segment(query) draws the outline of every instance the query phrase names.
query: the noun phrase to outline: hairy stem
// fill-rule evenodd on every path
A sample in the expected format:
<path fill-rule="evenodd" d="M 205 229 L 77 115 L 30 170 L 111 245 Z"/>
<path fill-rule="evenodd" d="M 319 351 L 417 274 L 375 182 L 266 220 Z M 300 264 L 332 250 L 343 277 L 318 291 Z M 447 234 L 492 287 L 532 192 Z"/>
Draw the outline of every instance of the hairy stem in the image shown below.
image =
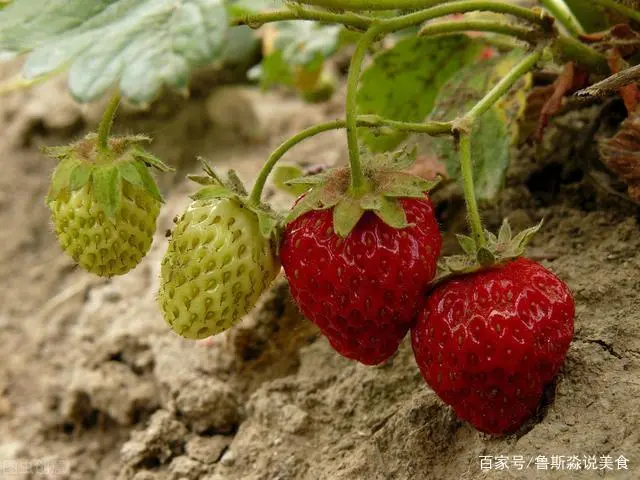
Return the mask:
<path fill-rule="evenodd" d="M 98 129 L 98 136 L 97 145 L 100 152 L 104 154 L 109 152 L 108 140 L 114 120 L 116 112 L 121 101 L 121 97 L 119 93 L 115 93 L 110 101 L 104 113 Z"/>
<path fill-rule="evenodd" d="M 617 2 L 614 0 L 591 0 L 595 3 L 610 9 L 616 11 L 630 19 L 640 22 L 640 13 L 632 8 Z"/>
<path fill-rule="evenodd" d="M 585 33 L 583 27 L 563 0 L 540 0 L 541 4 L 553 15 L 553 17 L 563 25 L 569 33 L 575 37 Z"/>
<path fill-rule="evenodd" d="M 469 224 L 474 239 L 478 247 L 485 246 L 485 238 L 481 219 L 476 199 L 473 175 L 473 165 L 471 153 L 471 140 L 470 133 L 461 133 L 459 140 L 459 147 L 461 171 L 463 182 L 464 194 Z"/>
<path fill-rule="evenodd" d="M 377 20 L 371 17 L 360 15 L 350 12 L 338 13 L 298 6 L 276 11 L 266 12 L 243 16 L 232 21 L 232 25 L 248 25 L 254 27 L 258 27 L 266 23 L 287 20 L 312 20 L 330 23 L 338 23 L 356 28 L 364 31 L 376 21 L 385 25 L 385 31 L 392 31 L 397 30 L 443 16 L 479 11 L 509 14 L 530 22 L 535 25 L 546 27 L 550 24 L 549 18 L 542 14 L 526 8 L 496 0 L 463 0 L 455 1 L 409 14 L 401 15 L 393 18 Z"/>
<path fill-rule="evenodd" d="M 422 9 L 444 3 L 451 0 L 297 0 L 299 3 L 319 7 L 336 10 L 364 11 L 373 10 L 413 10 Z"/>
<path fill-rule="evenodd" d="M 365 180 L 360 159 L 360 153 L 357 135 L 357 89 L 362 67 L 362 63 L 365 55 L 372 42 L 381 34 L 380 25 L 376 25 L 371 27 L 360 39 L 357 44 L 351 60 L 347 81 L 346 106 L 346 122 L 351 181 L 351 189 L 354 194 L 361 193 L 365 185 Z"/>
<path fill-rule="evenodd" d="M 489 32 L 511 36 L 534 45 L 541 39 L 541 35 L 539 31 L 505 23 L 500 21 L 478 20 L 461 20 L 453 22 L 431 24 L 426 26 L 420 30 L 419 35 L 424 36 L 431 36 L 454 33 L 460 33 L 470 31 Z"/>
<path fill-rule="evenodd" d="M 347 124 L 346 120 L 341 119 L 312 126 L 302 131 L 288 139 L 275 149 L 269 157 L 260 172 L 249 197 L 249 202 L 255 205 L 259 204 L 263 190 L 269 175 L 279 160 L 292 148 L 306 139 L 321 133 L 328 131 L 346 128 Z M 402 131 L 422 133 L 434 135 L 450 134 L 453 130 L 453 126 L 451 122 L 435 122 L 415 123 L 387 120 L 375 115 L 364 115 L 356 117 L 356 125 L 362 127 L 376 127 L 387 126 Z"/>
<path fill-rule="evenodd" d="M 472 123 L 479 117 L 492 107 L 495 103 L 501 99 L 516 82 L 533 68 L 540 59 L 542 55 L 542 50 L 538 49 L 524 58 L 484 96 L 464 117 Z"/>
<path fill-rule="evenodd" d="M 240 17 L 232 19 L 231 26 L 247 25 L 253 28 L 257 28 L 267 23 L 289 20 L 307 20 L 331 23 L 340 24 L 364 31 L 370 26 L 373 21 L 371 17 L 364 16 L 349 12 L 343 13 L 336 13 L 322 10 L 302 8 L 298 6 L 287 9 L 250 14 Z"/>

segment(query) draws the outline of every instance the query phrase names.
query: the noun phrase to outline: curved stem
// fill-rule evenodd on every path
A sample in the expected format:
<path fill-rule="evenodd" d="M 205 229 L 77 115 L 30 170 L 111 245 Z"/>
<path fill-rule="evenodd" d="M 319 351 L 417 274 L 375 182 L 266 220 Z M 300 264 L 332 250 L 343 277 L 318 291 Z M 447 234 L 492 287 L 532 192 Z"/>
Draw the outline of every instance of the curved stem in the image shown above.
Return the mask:
<path fill-rule="evenodd" d="M 298 3 L 329 9 L 340 10 L 360 11 L 371 10 L 411 10 L 422 9 L 447 2 L 449 0 L 298 0 Z"/>
<path fill-rule="evenodd" d="M 529 43 L 534 44 L 540 39 L 540 31 L 533 30 L 526 28 L 497 21 L 479 20 L 463 20 L 454 22 L 430 24 L 420 30 L 419 35 L 426 36 L 475 31 L 489 32 L 507 35 L 514 37 Z"/>
<path fill-rule="evenodd" d="M 336 120 L 331 122 L 315 125 L 300 132 L 284 142 L 272 152 L 267 161 L 262 168 L 251 192 L 249 196 L 249 203 L 253 205 L 258 205 L 267 179 L 274 166 L 286 152 L 299 143 L 308 138 L 320 133 L 345 127 L 347 123 L 343 120 Z"/>
<path fill-rule="evenodd" d="M 565 0 L 540 0 L 541 4 L 552 14 L 555 19 L 561 23 L 572 36 L 576 37 L 585 33 L 583 27 L 564 1 Z"/>
<path fill-rule="evenodd" d="M 465 116 L 471 123 L 488 110 L 507 93 L 507 92 L 518 80 L 532 69 L 540 59 L 542 55 L 542 50 L 538 49 L 524 58 L 484 96 Z"/>
<path fill-rule="evenodd" d="M 397 30 L 432 19 L 458 13 L 459 14 L 475 11 L 485 11 L 508 14 L 512 15 L 542 27 L 549 27 L 550 19 L 544 15 L 530 9 L 496 0 L 461 0 L 434 6 L 432 1 L 430 5 L 423 5 L 423 7 L 432 7 L 413 13 L 387 19 L 379 19 L 378 22 L 385 25 L 385 31 Z M 286 9 L 243 16 L 232 20 L 232 25 L 249 25 L 253 27 L 258 27 L 266 23 L 287 20 L 312 20 L 330 23 L 338 23 L 365 31 L 376 20 L 371 17 L 357 14 L 350 12 L 338 13 L 298 6 Z"/>
<path fill-rule="evenodd" d="M 364 57 L 370 45 L 381 33 L 380 25 L 374 25 L 359 39 L 351 60 L 347 80 L 346 107 L 346 117 L 347 139 L 348 144 L 352 193 L 356 194 L 361 193 L 365 186 L 365 180 L 360 160 L 360 153 L 357 135 L 357 89 Z"/>
<path fill-rule="evenodd" d="M 105 153 L 109 152 L 108 140 L 114 120 L 116 112 L 121 101 L 121 97 L 119 93 L 115 93 L 110 101 L 104 113 L 98 129 L 98 136 L 97 145 L 100 152 Z"/>
<path fill-rule="evenodd" d="M 374 20 L 370 17 L 349 12 L 343 13 L 338 13 L 315 9 L 307 9 L 298 6 L 287 9 L 250 14 L 240 17 L 232 19 L 231 26 L 247 25 L 253 28 L 257 28 L 267 23 L 289 20 L 307 20 L 340 24 L 365 31 Z"/>
<path fill-rule="evenodd" d="M 312 126 L 298 133 L 284 142 L 274 150 L 262 168 L 251 192 L 249 198 L 249 203 L 256 205 L 260 204 L 261 195 L 269 175 L 277 163 L 284 155 L 288 151 L 298 144 L 308 138 L 327 131 L 341 129 L 347 126 L 346 120 L 340 119 Z M 398 130 L 436 135 L 452 133 L 453 127 L 452 122 L 435 122 L 415 123 L 387 120 L 375 115 L 364 115 L 356 117 L 356 125 L 362 127 L 374 127 L 387 126 Z"/>
<path fill-rule="evenodd" d="M 459 140 L 459 147 L 461 171 L 463 182 L 464 194 L 469 224 L 474 239 L 478 248 L 485 246 L 485 238 L 482 223 L 477 204 L 473 175 L 473 166 L 471 152 L 471 138 L 470 133 L 461 133 Z"/>

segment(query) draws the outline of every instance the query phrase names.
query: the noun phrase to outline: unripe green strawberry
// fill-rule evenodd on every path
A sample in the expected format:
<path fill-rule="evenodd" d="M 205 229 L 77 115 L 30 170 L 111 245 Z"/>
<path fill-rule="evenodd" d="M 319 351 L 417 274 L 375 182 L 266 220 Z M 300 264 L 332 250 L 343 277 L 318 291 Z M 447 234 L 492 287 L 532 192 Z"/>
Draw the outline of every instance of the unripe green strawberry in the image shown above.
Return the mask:
<path fill-rule="evenodd" d="M 160 208 L 160 202 L 151 196 L 144 190 L 126 182 L 122 187 L 122 197 L 121 204 L 112 221 L 108 219 L 103 209 L 93 196 L 90 186 L 86 185 L 81 189 L 70 193 L 68 197 L 52 201 L 49 205 L 51 209 L 53 222 L 61 246 L 75 261 L 87 271 L 102 276 L 111 276 L 123 274 L 135 267 L 147 253 L 151 245 Z"/>
<path fill-rule="evenodd" d="M 51 211 L 53 224 L 62 248 L 84 269 L 99 276 L 109 277 L 123 274 L 134 268 L 147 253 L 151 245 L 162 200 L 146 165 L 153 165 L 164 170 L 168 168 L 139 147 L 139 142 L 147 140 L 142 137 L 116 138 L 110 140 L 110 148 L 108 152 L 97 150 L 95 135 L 90 135 L 79 143 L 70 146 L 51 149 L 47 153 L 61 160 L 54 172 L 47 202 Z"/>
<path fill-rule="evenodd" d="M 231 188 L 216 185 L 203 188 L 193 196 L 194 200 L 178 220 L 162 263 L 160 288 L 158 298 L 165 319 L 174 331 L 187 338 L 200 339 L 219 333 L 231 327 L 254 306 L 260 296 L 278 274 L 280 266 L 269 226 L 266 212 L 256 211 L 244 202 L 243 192 L 234 193 Z M 200 178 L 201 183 L 219 183 L 218 177 L 208 179 Z"/>

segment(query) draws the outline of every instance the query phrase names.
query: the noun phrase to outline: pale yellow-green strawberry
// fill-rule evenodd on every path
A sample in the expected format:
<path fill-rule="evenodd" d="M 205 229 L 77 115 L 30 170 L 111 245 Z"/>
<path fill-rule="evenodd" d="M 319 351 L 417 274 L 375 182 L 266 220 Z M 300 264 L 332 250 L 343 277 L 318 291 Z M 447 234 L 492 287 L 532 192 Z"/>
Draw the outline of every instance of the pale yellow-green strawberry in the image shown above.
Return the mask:
<path fill-rule="evenodd" d="M 54 171 L 47 201 L 56 233 L 61 246 L 82 268 L 97 275 L 107 277 L 124 274 L 134 268 L 150 249 L 162 200 L 154 180 L 149 171 L 149 165 L 164 170 L 169 168 L 142 149 L 140 143 L 148 140 L 143 137 L 110 138 L 108 150 L 101 151 L 97 148 L 96 135 L 88 135 L 85 139 L 73 145 L 48 149 L 47 154 L 61 160 Z"/>
<path fill-rule="evenodd" d="M 161 268 L 161 285 L 158 298 L 165 319 L 174 331 L 187 338 L 200 339 L 219 333 L 229 328 L 251 310 L 261 295 L 279 273 L 280 265 L 276 251 L 276 223 L 274 215 L 261 205 L 253 205 L 247 201 L 245 191 L 231 173 L 232 182 L 224 185 L 210 169 L 206 168 L 210 176 L 193 178 L 206 186 L 193 196 L 193 201 L 176 223 Z"/>

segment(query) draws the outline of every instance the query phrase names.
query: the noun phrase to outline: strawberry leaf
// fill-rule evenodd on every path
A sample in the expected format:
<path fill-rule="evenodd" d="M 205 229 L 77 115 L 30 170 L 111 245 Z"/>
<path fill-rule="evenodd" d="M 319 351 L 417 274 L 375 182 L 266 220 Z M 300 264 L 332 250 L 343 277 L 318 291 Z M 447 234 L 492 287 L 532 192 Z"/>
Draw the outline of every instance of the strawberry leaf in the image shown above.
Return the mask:
<path fill-rule="evenodd" d="M 228 28 L 227 12 L 223 0 L 183 0 L 179 2 L 171 0 L 105 0 L 97 1 L 75 0 L 49 0 L 36 9 L 32 0 L 15 0 L 0 13 L 0 51 L 16 55 L 29 52 L 22 74 L 28 79 L 44 75 L 69 66 L 69 85 L 72 93 L 78 100 L 88 102 L 100 97 L 117 81 L 123 94 L 132 102 L 145 104 L 154 99 L 164 85 L 181 90 L 187 89 L 191 69 L 214 62 L 221 58 Z"/>
<path fill-rule="evenodd" d="M 371 66 L 363 72 L 360 86 L 357 96 L 358 107 L 361 114 L 377 114 L 389 119 L 418 122 L 423 121 L 433 108 L 439 92 L 446 82 L 457 72 L 476 58 L 482 45 L 461 34 L 443 37 L 406 37 L 397 42 L 394 47 L 376 56 Z M 373 130 L 362 128 L 359 133 L 368 147 L 377 152 L 392 150 L 406 138 L 407 134 L 403 132 L 395 132 L 388 134 L 377 133 Z"/>
<path fill-rule="evenodd" d="M 101 167 L 95 169 L 92 176 L 93 179 L 92 188 L 94 198 L 104 211 L 108 218 L 115 219 L 115 216 L 120 207 L 121 201 L 121 189 L 122 185 L 121 181 L 121 177 L 117 167 Z"/>
<path fill-rule="evenodd" d="M 226 187 L 221 185 L 211 185 L 200 189 L 195 193 L 189 196 L 191 199 L 196 200 L 214 199 L 225 198 L 230 198 L 237 197 L 237 193 L 233 192 Z"/>
<path fill-rule="evenodd" d="M 492 200 L 502 188 L 510 157 L 510 149 L 516 138 L 517 132 L 517 115 L 522 104 L 525 100 L 523 92 L 527 85 L 527 80 L 522 80 L 512 92 L 489 110 L 474 123 L 471 134 L 472 155 L 474 160 L 474 174 L 478 198 L 482 200 Z M 489 90 L 523 55 L 519 50 L 503 58 L 492 61 L 482 61 L 457 73 L 442 90 L 432 114 L 434 120 L 450 120 L 469 111 Z M 449 177 L 453 179 L 460 179 L 459 155 L 451 141 L 443 138 L 432 138 L 432 145 L 435 152 L 445 163 Z"/>
<path fill-rule="evenodd" d="M 320 75 L 325 59 L 337 51 L 340 45 L 342 27 L 334 25 L 322 25 L 317 22 L 295 20 L 297 21 L 283 21 L 268 25 L 264 27 L 263 39 L 265 56 L 261 64 L 250 71 L 250 76 L 255 79 L 259 79 L 263 88 L 268 88 L 277 84 L 281 84 L 290 86 L 296 84 L 296 77 L 300 78 L 311 77 L 315 84 Z"/>

